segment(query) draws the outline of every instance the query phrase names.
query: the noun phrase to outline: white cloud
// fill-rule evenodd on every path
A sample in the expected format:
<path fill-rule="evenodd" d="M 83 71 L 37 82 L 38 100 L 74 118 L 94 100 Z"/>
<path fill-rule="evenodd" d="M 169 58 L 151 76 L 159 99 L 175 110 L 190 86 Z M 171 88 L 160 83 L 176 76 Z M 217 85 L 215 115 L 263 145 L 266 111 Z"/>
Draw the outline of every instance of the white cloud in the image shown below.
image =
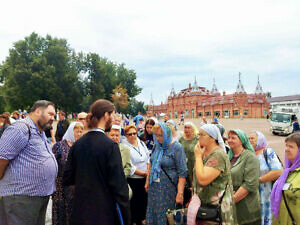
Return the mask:
<path fill-rule="evenodd" d="M 55 0 L 48 2 L 33 0 L 25 1 L 5 1 L 1 3 L 0 26 L 0 62 L 8 55 L 8 49 L 12 47 L 13 42 L 20 40 L 34 31 L 43 36 L 47 34 L 61 38 L 66 38 L 72 47 L 78 51 L 89 52 L 95 52 L 113 61 L 126 63 L 127 67 L 136 70 L 138 78 L 137 82 L 143 89 L 142 94 L 137 98 L 148 103 L 152 92 L 155 103 L 165 99 L 170 90 L 173 82 L 177 91 L 187 87 L 189 82 L 193 82 L 196 75 L 199 85 L 211 88 L 213 77 L 216 78 L 217 87 L 221 90 L 226 90 L 228 94 L 235 89 L 238 79 L 238 72 L 241 71 L 245 88 L 250 91 L 255 89 L 258 74 L 260 74 L 264 90 L 269 90 L 276 95 L 296 94 L 298 90 L 294 80 L 299 81 L 300 66 L 300 2 L 296 0 L 269 0 L 263 1 L 259 0 L 247 1 L 234 0 L 220 1 L 215 0 L 209 1 L 200 0 L 186 1 L 145 1 L 141 0 L 123 1 L 76 0 L 72 1 L 63 1 Z M 286 84 L 287 88 L 282 87 L 282 78 Z"/>

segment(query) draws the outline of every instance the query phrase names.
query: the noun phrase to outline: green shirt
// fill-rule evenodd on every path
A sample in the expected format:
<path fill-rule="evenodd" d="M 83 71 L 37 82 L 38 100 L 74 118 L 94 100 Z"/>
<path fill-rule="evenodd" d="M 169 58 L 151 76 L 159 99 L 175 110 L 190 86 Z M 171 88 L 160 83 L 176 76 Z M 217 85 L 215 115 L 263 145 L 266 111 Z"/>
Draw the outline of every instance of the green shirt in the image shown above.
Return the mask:
<path fill-rule="evenodd" d="M 131 169 L 132 165 L 131 167 L 130 156 L 130 149 L 126 146 L 122 144 L 119 145 L 122 160 L 122 164 L 124 172 L 126 178 L 130 175 Z"/>
<path fill-rule="evenodd" d="M 214 180 L 206 186 L 201 186 L 198 182 L 194 172 L 193 188 L 198 195 L 201 201 L 201 204 L 212 204 L 214 205 L 219 204 L 220 199 L 225 191 L 225 195 L 224 196 L 221 204 L 222 218 L 222 224 L 226 224 L 233 225 L 237 224 L 235 205 L 234 203 L 232 182 L 230 170 L 230 163 L 227 155 L 224 150 L 219 148 L 217 149 L 207 157 L 203 159 L 204 166 L 211 167 L 221 171 L 220 175 Z M 209 222 L 204 224 L 210 224 Z"/>
<path fill-rule="evenodd" d="M 289 174 L 287 178 L 286 183 L 290 183 L 288 190 L 284 191 L 286 197 L 287 203 L 295 220 L 297 224 L 300 224 L 300 168 L 297 168 Z M 276 225 L 292 225 L 292 222 L 287 210 L 284 202 L 283 197 L 282 197 L 280 205 L 278 217 L 276 218 L 275 219 L 273 215 L 273 224 Z"/>
<path fill-rule="evenodd" d="M 233 190 L 236 191 L 242 186 L 249 191 L 248 195 L 237 203 L 236 204 L 236 210 L 237 214 L 238 224 L 244 224 L 251 223 L 256 221 L 261 220 L 261 209 L 259 193 L 259 178 L 260 168 L 259 161 L 256 156 L 255 153 L 249 150 L 244 150 L 236 162 L 232 165 L 231 170 L 232 180 L 233 186 Z"/>
<path fill-rule="evenodd" d="M 188 174 L 188 178 L 187 182 L 190 187 L 193 181 L 193 172 L 195 160 L 194 153 L 194 149 L 195 147 L 198 142 L 198 139 L 196 135 L 192 140 L 185 140 L 184 137 L 181 137 L 179 140 L 179 142 L 182 146 L 186 155 L 187 161 Z"/>

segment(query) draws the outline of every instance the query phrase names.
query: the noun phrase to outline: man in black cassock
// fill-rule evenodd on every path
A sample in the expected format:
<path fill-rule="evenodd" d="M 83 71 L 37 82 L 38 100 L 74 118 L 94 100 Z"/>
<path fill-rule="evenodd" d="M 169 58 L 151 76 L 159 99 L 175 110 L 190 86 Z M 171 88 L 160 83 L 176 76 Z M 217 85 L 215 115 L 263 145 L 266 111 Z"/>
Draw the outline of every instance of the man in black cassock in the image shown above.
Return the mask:
<path fill-rule="evenodd" d="M 121 224 L 121 219 L 126 224 L 130 224 L 130 217 L 128 187 L 126 179 L 123 170 L 121 157 L 118 145 L 104 134 L 105 130 L 110 129 L 115 109 L 113 104 L 106 100 L 101 99 L 96 101 L 91 105 L 90 112 L 86 118 L 88 123 L 89 131 L 74 144 L 70 150 L 63 178 L 63 184 L 67 186 L 71 185 L 75 185 L 75 190 L 72 213 L 71 215 L 70 224 L 77 225 L 110 225 Z"/>

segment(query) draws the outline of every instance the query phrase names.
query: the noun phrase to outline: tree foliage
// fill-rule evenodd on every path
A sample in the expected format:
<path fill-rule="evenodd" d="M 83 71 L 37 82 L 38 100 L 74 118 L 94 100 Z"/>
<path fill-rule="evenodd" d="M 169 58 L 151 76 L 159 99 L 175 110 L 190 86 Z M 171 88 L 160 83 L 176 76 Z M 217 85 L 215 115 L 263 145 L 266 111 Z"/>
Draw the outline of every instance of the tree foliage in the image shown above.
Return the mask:
<path fill-rule="evenodd" d="M 121 109 L 120 111 L 125 114 L 128 114 L 134 116 L 138 114 L 140 111 L 143 114 L 147 113 L 146 112 L 147 107 L 144 104 L 144 102 L 139 101 L 134 98 L 132 98 L 129 103 L 129 104 L 125 109 Z"/>
<path fill-rule="evenodd" d="M 128 99 L 132 99 L 142 91 L 136 84 L 136 74 L 134 70 L 126 69 L 124 64 L 118 64 L 98 55 L 97 53 L 91 53 L 85 54 L 81 52 L 77 54 L 69 45 L 65 39 L 52 38 L 49 34 L 45 38 L 33 33 L 22 40 L 16 42 L 10 50 L 7 58 L 0 66 L 0 99 L 5 98 L 1 102 L 0 111 L 2 108 L 19 109 L 29 109 L 33 102 L 39 99 L 46 99 L 54 102 L 57 107 L 69 112 L 78 112 L 82 110 L 87 111 L 91 103 L 100 98 L 111 100 L 115 88 L 122 87 L 126 92 Z"/>
<path fill-rule="evenodd" d="M 39 36 L 34 32 L 28 37 L 15 43 L 12 49 L 9 50 L 9 55 L 3 64 L 0 72 L 4 83 L 3 92 L 8 104 L 11 108 L 19 108 L 28 109 L 36 99 L 46 99 L 55 102 L 56 106 L 68 111 L 79 105 L 82 99 L 81 84 L 78 79 L 78 75 L 71 56 L 75 53 L 68 45 L 66 40 L 54 38 L 48 35 L 44 38 Z"/>
<path fill-rule="evenodd" d="M 104 98 L 113 101 L 112 97 L 113 89 L 120 85 L 125 89 L 127 93 L 129 98 L 134 97 L 140 93 L 141 89 L 136 84 L 136 73 L 132 70 L 126 69 L 124 64 L 117 64 L 110 61 L 106 58 L 101 58 L 98 54 L 94 53 L 90 53 L 86 55 L 85 66 L 85 72 L 87 75 L 84 81 L 88 105 L 94 101 L 100 98 Z"/>

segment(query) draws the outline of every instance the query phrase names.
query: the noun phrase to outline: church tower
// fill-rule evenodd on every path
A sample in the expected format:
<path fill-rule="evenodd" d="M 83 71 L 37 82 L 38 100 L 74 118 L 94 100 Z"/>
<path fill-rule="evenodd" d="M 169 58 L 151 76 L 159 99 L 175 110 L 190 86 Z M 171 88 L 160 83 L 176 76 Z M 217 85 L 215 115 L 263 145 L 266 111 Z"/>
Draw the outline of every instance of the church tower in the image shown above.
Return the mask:
<path fill-rule="evenodd" d="M 219 94 L 219 92 L 215 83 L 215 79 L 213 79 L 213 86 L 211 92 L 212 96 L 213 95 Z"/>
<path fill-rule="evenodd" d="M 246 93 L 242 83 L 241 80 L 241 74 L 239 71 L 239 81 L 236 89 L 236 93 Z"/>
<path fill-rule="evenodd" d="M 259 80 L 259 76 L 258 74 L 258 78 L 257 87 L 256 85 L 255 93 L 256 95 L 263 94 L 263 90 Z"/>

